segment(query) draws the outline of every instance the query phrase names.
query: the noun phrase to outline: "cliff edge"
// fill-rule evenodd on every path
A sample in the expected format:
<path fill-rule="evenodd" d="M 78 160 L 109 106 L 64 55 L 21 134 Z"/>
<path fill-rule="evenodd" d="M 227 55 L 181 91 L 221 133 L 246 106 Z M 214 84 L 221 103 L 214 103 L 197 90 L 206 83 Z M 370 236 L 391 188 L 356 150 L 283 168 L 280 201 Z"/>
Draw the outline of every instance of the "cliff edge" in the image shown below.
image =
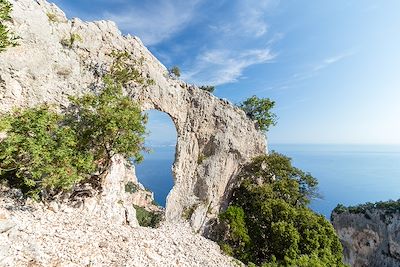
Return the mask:
<path fill-rule="evenodd" d="M 331 215 L 332 222 L 343 246 L 345 262 L 355 267 L 386 267 L 400 266 L 400 201 L 391 201 L 389 202 L 380 202 L 373 204 L 371 203 L 347 208 L 343 206 L 338 206 Z"/>

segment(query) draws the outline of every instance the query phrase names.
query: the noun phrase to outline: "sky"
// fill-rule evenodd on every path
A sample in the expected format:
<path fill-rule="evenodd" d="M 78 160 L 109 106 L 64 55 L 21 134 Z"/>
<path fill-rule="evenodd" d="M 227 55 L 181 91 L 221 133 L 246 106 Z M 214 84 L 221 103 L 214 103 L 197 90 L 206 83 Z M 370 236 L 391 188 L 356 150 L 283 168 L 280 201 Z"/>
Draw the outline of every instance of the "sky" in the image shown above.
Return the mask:
<path fill-rule="evenodd" d="M 182 80 L 199 85 L 216 85 L 215 96 L 237 103 L 253 95 L 270 98 L 276 102 L 275 112 L 278 117 L 278 124 L 267 133 L 268 141 L 274 144 L 400 144 L 400 15 L 400 0 L 375 1 L 369 0 L 306 1 L 290 0 L 219 0 L 147 0 L 54 0 L 66 13 L 69 18 L 78 17 L 85 20 L 109 19 L 115 21 L 123 33 L 138 36 L 155 56 L 167 67 L 178 65 L 182 71 Z M 176 132 L 168 115 L 150 111 L 150 119 L 148 127 L 151 132 L 148 143 L 158 145 L 173 145 L 176 139 Z"/>

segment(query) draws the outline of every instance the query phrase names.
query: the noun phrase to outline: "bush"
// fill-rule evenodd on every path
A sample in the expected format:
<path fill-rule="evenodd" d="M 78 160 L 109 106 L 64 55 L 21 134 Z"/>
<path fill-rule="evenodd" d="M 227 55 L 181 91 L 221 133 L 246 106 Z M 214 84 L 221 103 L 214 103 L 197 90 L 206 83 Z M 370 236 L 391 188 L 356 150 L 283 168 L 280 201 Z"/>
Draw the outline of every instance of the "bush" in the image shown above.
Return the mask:
<path fill-rule="evenodd" d="M 258 127 L 263 131 L 268 131 L 271 125 L 276 126 L 276 115 L 270 111 L 275 106 L 275 102 L 270 100 L 269 98 L 259 98 L 256 96 L 252 96 L 243 102 L 238 105 L 246 114 L 250 119 L 257 121 Z"/>
<path fill-rule="evenodd" d="M 146 210 L 145 208 L 134 205 L 134 207 L 136 211 L 136 215 L 139 225 L 143 227 L 150 227 L 154 228 L 158 227 L 163 218 L 163 216 L 161 212 L 154 212 Z"/>
<path fill-rule="evenodd" d="M 14 36 L 13 35 L 3 23 L 11 20 L 10 14 L 12 10 L 12 6 L 10 2 L 6 0 L 0 0 L 0 52 L 4 51 L 7 47 L 10 47 L 17 46 L 17 40 L 18 38 Z"/>
<path fill-rule="evenodd" d="M 179 67 L 177 66 L 173 66 L 170 70 L 169 68 L 169 73 L 172 77 L 177 78 L 179 78 L 181 76 L 181 72 Z"/>
<path fill-rule="evenodd" d="M 7 179 L 11 186 L 21 188 L 23 192 L 37 199 L 42 189 L 51 192 L 69 189 L 75 184 L 88 177 L 95 169 L 92 155 L 78 150 L 76 146 L 79 141 L 75 131 L 68 125 L 64 125 L 64 116 L 57 114 L 49 105 L 43 105 L 38 107 L 22 110 L 17 110 L 7 117 L 2 119 L 8 121 L 9 125 L 6 130 L 8 135 L 0 144 L 0 178 Z"/>
<path fill-rule="evenodd" d="M 400 200 L 394 201 L 395 200 L 391 200 L 387 201 L 381 201 L 374 203 L 366 202 L 368 203 L 347 207 L 341 204 L 338 204 L 333 211 L 334 213 L 341 214 L 341 213 L 348 212 L 354 214 L 364 214 L 368 211 L 372 211 L 374 209 L 378 209 L 385 212 L 387 215 L 395 213 L 400 211 Z"/>
<path fill-rule="evenodd" d="M 147 116 L 141 112 L 141 108 L 128 97 L 123 95 L 121 86 L 108 80 L 106 87 L 101 91 L 99 95 L 89 94 L 82 97 L 70 97 L 71 104 L 66 115 L 66 121 L 76 133 L 78 141 L 77 146 L 78 150 L 92 155 L 96 163 L 101 171 L 107 170 L 114 155 L 119 154 L 127 159 L 132 158 L 139 163 L 142 159 L 141 151 L 144 150 L 144 138 L 146 133 L 145 124 L 147 121 Z"/>
<path fill-rule="evenodd" d="M 49 12 L 45 14 L 47 15 L 49 21 L 55 23 L 59 22 L 57 15 L 54 13 Z"/>
<path fill-rule="evenodd" d="M 106 81 L 107 80 L 117 81 L 122 87 L 126 87 L 128 85 L 133 82 L 145 86 L 154 85 L 155 81 L 147 76 L 143 76 L 142 70 L 144 59 L 142 56 L 139 60 L 133 59 L 131 54 L 126 51 L 113 51 L 111 54 L 114 60 L 110 68 L 110 72 L 104 77 Z"/>
<path fill-rule="evenodd" d="M 272 153 L 271 155 L 258 157 L 245 167 L 239 176 L 240 182 L 232 194 L 227 210 L 219 215 L 220 224 L 217 238 L 223 249 L 238 259 L 246 263 L 254 263 L 264 266 L 342 266 L 342 247 L 333 227 L 324 217 L 313 212 L 307 206 L 311 198 L 316 195 L 317 181 L 309 174 L 303 172 L 292 166 L 289 158 L 277 153 Z"/>
<path fill-rule="evenodd" d="M 199 89 L 212 93 L 214 92 L 215 88 L 215 86 L 200 86 Z"/>
<path fill-rule="evenodd" d="M 64 46 L 69 48 L 70 50 L 76 42 L 82 42 L 82 38 L 79 34 L 75 33 L 71 33 L 70 36 L 62 40 L 61 39 L 61 44 Z"/>
<path fill-rule="evenodd" d="M 141 111 L 140 107 L 121 91 L 123 81 L 118 80 L 119 76 L 110 75 L 105 78 L 105 86 L 99 94 L 87 94 L 81 97 L 70 97 L 71 106 L 61 115 L 48 105 L 43 105 L 23 110 L 19 109 L 0 119 L 0 130 L 5 130 L 7 134 L 6 138 L 0 142 L 0 179 L 6 179 L 11 186 L 19 187 L 28 195 L 38 198 L 42 192 L 52 195 L 60 191 L 70 190 L 75 184 L 85 181 L 92 182 L 101 182 L 103 175 L 110 165 L 113 156 L 118 153 L 128 159 L 132 158 L 137 161 L 143 160 L 141 153 L 144 149 L 145 125 L 147 118 Z"/>

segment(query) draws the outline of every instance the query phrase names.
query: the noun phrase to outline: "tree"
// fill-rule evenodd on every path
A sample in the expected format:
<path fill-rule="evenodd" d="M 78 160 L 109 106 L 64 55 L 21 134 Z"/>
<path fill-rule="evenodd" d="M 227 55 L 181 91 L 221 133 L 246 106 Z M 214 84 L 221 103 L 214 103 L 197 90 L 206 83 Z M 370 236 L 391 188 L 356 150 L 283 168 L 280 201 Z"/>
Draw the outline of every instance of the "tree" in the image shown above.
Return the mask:
<path fill-rule="evenodd" d="M 77 145 L 79 150 L 92 154 L 95 161 L 101 171 L 106 170 L 109 166 L 114 155 L 119 154 L 127 158 L 133 158 L 138 162 L 142 160 L 141 150 L 144 150 L 144 140 L 146 133 L 145 123 L 147 122 L 147 116 L 141 112 L 140 106 L 132 101 L 128 96 L 123 96 L 122 86 L 111 81 L 106 81 L 106 87 L 97 95 L 89 94 L 79 98 L 75 97 L 70 97 L 71 105 L 66 114 L 66 121 L 77 134 L 78 141 Z"/>
<path fill-rule="evenodd" d="M 271 125 L 276 126 L 276 115 L 270 111 L 275 106 L 275 102 L 270 100 L 269 98 L 259 98 L 256 96 L 252 96 L 243 102 L 238 105 L 246 114 L 249 118 L 256 121 L 259 128 L 263 131 L 268 131 Z"/>
<path fill-rule="evenodd" d="M 224 250 L 233 256 L 246 263 L 252 262 L 264 266 L 342 266 L 342 247 L 332 225 L 321 215 L 316 214 L 306 206 L 315 194 L 317 183 L 316 179 L 291 165 L 290 159 L 280 154 L 274 152 L 268 155 L 258 157 L 245 167 L 239 176 L 239 183 L 232 193 L 227 210 L 219 215 L 220 222 L 219 227 L 218 240 Z"/>
<path fill-rule="evenodd" d="M 0 144 L 0 179 L 7 179 L 10 185 L 21 188 L 25 194 L 38 198 L 43 193 L 52 195 L 61 191 L 68 191 L 75 185 L 84 181 L 100 183 L 105 172 L 109 167 L 113 156 L 118 153 L 128 159 L 132 158 L 138 161 L 142 160 L 141 153 L 144 149 L 144 140 L 146 133 L 145 125 L 148 117 L 142 113 L 139 105 L 123 94 L 122 88 L 132 81 L 145 86 L 149 85 L 148 80 L 142 77 L 142 74 L 135 72 L 135 66 L 128 66 L 125 61 L 121 63 L 120 60 L 129 60 L 128 54 L 120 52 L 121 57 L 116 57 L 109 74 L 104 76 L 104 88 L 97 94 L 87 94 L 80 97 L 71 97 L 69 107 L 61 114 L 51 107 L 46 105 L 25 109 L 19 109 L 0 119 L 0 130 L 5 130 L 7 134 Z"/>
<path fill-rule="evenodd" d="M 178 66 L 174 66 L 170 69 L 169 70 L 170 75 L 171 75 L 176 78 L 179 78 L 181 76 L 181 72 L 179 67 Z"/>
<path fill-rule="evenodd" d="M 10 14 L 12 10 L 12 6 L 9 1 L 5 0 L 0 0 L 0 52 L 4 51 L 7 47 L 14 46 L 18 45 L 17 44 L 16 40 L 19 39 L 13 36 L 12 35 L 6 25 L 4 25 L 4 22 L 11 20 Z"/>
<path fill-rule="evenodd" d="M 40 192 L 45 189 L 48 193 L 69 189 L 75 184 L 89 176 L 95 169 L 92 155 L 77 150 L 76 146 L 78 142 L 76 132 L 68 125 L 63 125 L 63 115 L 56 113 L 54 109 L 47 105 L 42 105 L 37 107 L 26 109 L 18 109 L 8 116 L 2 118 L 2 122 L 7 121 L 5 129 L 7 134 L 6 138 L 0 142 L 0 178 L 8 180 L 11 186 L 21 188 L 24 193 L 37 199 Z"/>
<path fill-rule="evenodd" d="M 200 86 L 199 88 L 202 90 L 212 93 L 214 92 L 215 88 L 215 86 Z"/>

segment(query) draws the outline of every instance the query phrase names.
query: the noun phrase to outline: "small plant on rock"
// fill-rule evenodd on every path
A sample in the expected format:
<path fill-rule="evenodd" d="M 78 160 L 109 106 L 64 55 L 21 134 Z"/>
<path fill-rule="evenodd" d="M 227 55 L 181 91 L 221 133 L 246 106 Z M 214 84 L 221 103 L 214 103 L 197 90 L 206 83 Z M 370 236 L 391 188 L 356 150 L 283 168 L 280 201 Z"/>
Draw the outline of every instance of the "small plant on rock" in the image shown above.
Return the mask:
<path fill-rule="evenodd" d="M 200 86 L 199 89 L 212 93 L 215 91 L 215 86 Z"/>
<path fill-rule="evenodd" d="M 11 20 L 10 14 L 12 10 L 12 6 L 10 2 L 6 0 L 0 0 L 0 52 L 4 51 L 5 49 L 9 47 L 13 47 L 18 45 L 17 41 L 19 38 L 14 36 L 9 30 L 7 26 L 4 23 Z"/>
<path fill-rule="evenodd" d="M 179 67 L 178 66 L 174 66 L 170 68 L 169 71 L 170 76 L 172 76 L 172 77 L 177 79 L 181 76 L 181 72 Z"/>
<path fill-rule="evenodd" d="M 47 15 L 49 21 L 55 23 L 59 22 L 57 15 L 54 13 L 49 12 L 45 14 Z"/>
<path fill-rule="evenodd" d="M 82 42 L 83 40 L 81 36 L 79 34 L 75 33 L 71 33 L 70 36 L 62 40 L 61 39 L 61 44 L 66 47 L 70 49 L 71 49 L 76 42 Z"/>
<path fill-rule="evenodd" d="M 163 214 L 161 212 L 151 211 L 146 210 L 145 208 L 134 205 L 134 207 L 136 211 L 136 215 L 139 225 L 143 227 L 150 227 L 154 228 L 158 227 L 163 218 Z"/>

